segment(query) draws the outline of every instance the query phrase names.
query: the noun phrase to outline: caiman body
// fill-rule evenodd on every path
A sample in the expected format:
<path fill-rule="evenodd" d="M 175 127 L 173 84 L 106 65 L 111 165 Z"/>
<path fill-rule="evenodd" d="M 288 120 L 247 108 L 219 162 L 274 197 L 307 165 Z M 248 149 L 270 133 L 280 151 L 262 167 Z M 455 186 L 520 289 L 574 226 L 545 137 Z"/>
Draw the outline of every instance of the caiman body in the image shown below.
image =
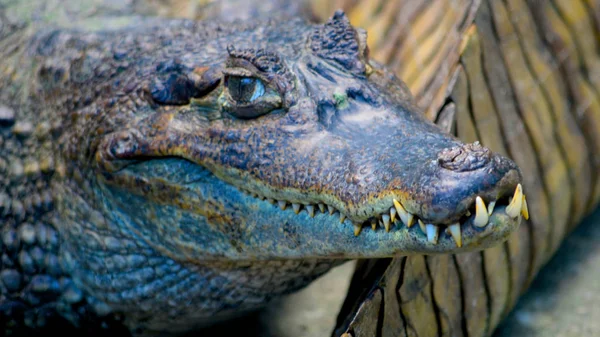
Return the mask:
<path fill-rule="evenodd" d="M 338 11 L 325 25 L 314 25 L 302 19 L 254 20 L 232 24 L 138 17 L 127 8 L 93 7 L 93 2 L 32 2 L 27 4 L 4 1 L 0 3 L 0 143 L 0 214 L 2 218 L 1 324 L 7 333 L 70 327 L 95 333 L 156 334 L 180 333 L 258 308 L 271 298 L 298 289 L 345 259 L 386 257 L 473 251 L 497 245 L 518 229 L 522 216 L 529 216 L 516 163 L 477 144 L 465 144 L 424 118 L 406 88 L 393 74 L 369 58 L 365 32 L 352 27 L 343 13 Z"/>

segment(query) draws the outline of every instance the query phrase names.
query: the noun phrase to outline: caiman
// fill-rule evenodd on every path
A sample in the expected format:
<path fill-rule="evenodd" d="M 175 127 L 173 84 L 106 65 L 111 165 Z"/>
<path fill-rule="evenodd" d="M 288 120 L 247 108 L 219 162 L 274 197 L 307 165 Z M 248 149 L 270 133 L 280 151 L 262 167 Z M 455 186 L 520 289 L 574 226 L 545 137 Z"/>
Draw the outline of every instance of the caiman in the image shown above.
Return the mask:
<path fill-rule="evenodd" d="M 513 162 L 475 142 L 463 143 L 426 120 L 401 81 L 370 57 L 365 31 L 351 27 L 343 12 L 337 12 L 325 25 L 315 25 L 300 19 L 280 18 L 231 23 L 204 22 L 131 16 L 126 4 L 118 9 L 65 2 L 48 6 L 2 1 L 0 99 L 2 196 L 2 311 L 5 332 L 43 331 L 68 325 L 94 333 L 154 334 L 183 332 L 263 306 L 272 297 L 298 289 L 345 259 L 464 252 L 497 246 L 515 231 L 528 210 L 520 183 L 527 180 Z M 399 313 L 404 328 L 411 316 Z M 404 257 L 401 268 L 412 268 Z"/>
<path fill-rule="evenodd" d="M 127 4 L 93 8 L 93 2 L 1 1 L 0 78 L 2 256 L 0 317 L 5 334 L 32 333 L 74 327 L 92 333 L 148 335 L 181 333 L 264 306 L 269 299 L 301 287 L 346 259 L 476 251 L 503 242 L 529 214 L 516 163 L 476 143 L 463 143 L 423 117 L 401 80 L 369 57 L 365 31 L 353 28 L 341 10 L 324 24 L 313 24 L 301 18 L 256 19 L 231 23 L 143 17 L 129 13 Z"/>

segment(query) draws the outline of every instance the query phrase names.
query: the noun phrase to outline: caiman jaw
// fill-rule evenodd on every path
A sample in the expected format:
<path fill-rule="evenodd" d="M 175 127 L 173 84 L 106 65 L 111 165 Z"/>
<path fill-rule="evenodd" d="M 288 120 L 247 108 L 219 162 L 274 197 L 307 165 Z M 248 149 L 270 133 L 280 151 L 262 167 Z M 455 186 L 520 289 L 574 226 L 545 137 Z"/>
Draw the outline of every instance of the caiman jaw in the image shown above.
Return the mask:
<path fill-rule="evenodd" d="M 344 213 L 329 205 L 323 203 L 309 204 L 290 203 L 284 200 L 278 200 L 264 197 L 249 191 L 244 191 L 251 196 L 268 202 L 283 211 L 292 211 L 297 215 L 304 211 L 313 219 L 319 213 L 326 215 L 339 217 L 340 224 L 352 224 L 354 236 L 358 236 L 365 230 L 377 231 L 382 230 L 389 232 L 405 227 L 410 230 L 419 230 L 426 237 L 428 242 L 436 244 L 444 234 L 453 239 L 457 247 L 463 247 L 462 232 L 468 226 L 470 231 L 476 231 L 487 226 L 492 218 L 507 216 L 514 221 L 520 222 L 522 217 L 528 220 L 529 216 L 527 202 L 521 184 L 518 184 L 512 197 L 490 200 L 486 203 L 482 197 L 477 196 L 474 203 L 464 214 L 459 221 L 448 225 L 442 224 L 426 223 L 416 215 L 407 211 L 400 201 L 393 199 L 393 203 L 388 212 L 381 214 L 361 223 L 355 223 L 348 219 Z"/>

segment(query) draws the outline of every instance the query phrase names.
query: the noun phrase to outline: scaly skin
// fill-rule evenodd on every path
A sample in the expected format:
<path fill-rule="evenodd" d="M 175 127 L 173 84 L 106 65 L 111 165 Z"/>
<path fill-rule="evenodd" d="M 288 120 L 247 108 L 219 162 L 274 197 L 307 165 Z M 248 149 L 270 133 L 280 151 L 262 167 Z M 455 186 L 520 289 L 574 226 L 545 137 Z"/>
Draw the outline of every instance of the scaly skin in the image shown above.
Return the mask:
<path fill-rule="evenodd" d="M 128 8 L 97 10 L 117 18 L 92 17 L 65 22 L 50 6 L 25 8 L 9 1 L 2 5 L 0 89 L 2 165 L 2 307 L 6 332 L 60 325 L 60 319 L 90 331 L 102 332 L 97 326 L 138 335 L 183 332 L 261 307 L 271 298 L 298 289 L 345 259 L 474 251 L 500 243 L 518 228 L 523 211 L 521 193 L 507 206 L 521 181 L 521 173 L 513 162 L 476 144 L 464 144 L 425 119 L 411 102 L 411 95 L 397 78 L 369 58 L 365 32 L 352 28 L 341 11 L 325 25 L 311 25 L 300 19 L 258 20 L 226 24 L 131 17 Z M 474 206 L 477 197 L 487 203 L 498 201 L 492 213 Z M 57 8 L 70 14 L 74 3 L 64 1 Z M 424 229 L 407 220 L 409 213 Z M 442 231 L 447 225 L 455 235 Z M 77 9 L 94 3 L 79 3 Z"/>

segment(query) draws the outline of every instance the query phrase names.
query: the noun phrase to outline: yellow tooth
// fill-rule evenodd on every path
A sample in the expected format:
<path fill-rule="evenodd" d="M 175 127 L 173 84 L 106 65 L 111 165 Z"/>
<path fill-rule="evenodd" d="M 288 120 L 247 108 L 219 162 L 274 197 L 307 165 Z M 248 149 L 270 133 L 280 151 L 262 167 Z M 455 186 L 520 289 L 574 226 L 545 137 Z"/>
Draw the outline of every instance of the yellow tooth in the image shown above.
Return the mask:
<path fill-rule="evenodd" d="M 525 195 L 523 195 L 521 213 L 525 219 L 525 220 L 529 220 L 528 204 L 527 206 L 527 204 Z"/>
<path fill-rule="evenodd" d="M 496 201 L 491 201 L 488 205 L 488 215 L 490 215 L 491 216 L 495 207 Z"/>
<path fill-rule="evenodd" d="M 393 199 L 394 206 L 396 210 L 398 215 L 403 223 L 407 225 L 406 226 L 410 228 L 413 225 L 414 221 L 414 215 L 405 210 L 405 208 L 395 199 Z"/>
<path fill-rule="evenodd" d="M 467 215 L 465 216 L 471 216 L 471 213 L 468 209 L 465 214 Z"/>
<path fill-rule="evenodd" d="M 476 199 L 476 214 L 472 224 L 478 227 L 483 227 L 487 225 L 489 218 L 488 212 L 484 202 L 481 197 L 477 196 Z"/>
<path fill-rule="evenodd" d="M 345 215 L 340 213 L 340 223 L 343 223 L 345 221 L 346 217 Z"/>
<path fill-rule="evenodd" d="M 431 224 L 426 224 L 425 227 L 426 227 L 427 237 L 428 241 L 432 243 L 437 244 L 439 235 L 439 227 L 435 225 Z"/>
<path fill-rule="evenodd" d="M 390 211 L 390 218 L 391 222 L 394 222 L 396 217 L 397 212 L 395 208 L 391 208 Z"/>
<path fill-rule="evenodd" d="M 314 205 L 306 205 L 305 207 L 310 217 L 313 218 L 315 215 L 315 209 Z"/>
<path fill-rule="evenodd" d="M 454 239 L 458 248 L 462 247 L 461 227 L 460 224 L 461 223 L 456 223 L 449 226 L 448 225 L 448 229 L 451 235 Z"/>
<path fill-rule="evenodd" d="M 411 228 L 410 227 L 414 224 L 414 215 L 410 213 L 408 213 L 407 222 L 407 227 Z"/>
<path fill-rule="evenodd" d="M 418 218 L 418 223 L 421 230 L 424 234 L 427 234 L 427 232 L 425 224 L 419 219 Z"/>
<path fill-rule="evenodd" d="M 275 204 L 275 200 L 271 198 L 268 198 L 267 201 L 272 204 Z"/>
<path fill-rule="evenodd" d="M 355 236 L 359 236 L 362 230 L 362 225 L 360 225 L 354 224 L 354 234 Z"/>
<path fill-rule="evenodd" d="M 321 203 L 318 204 L 319 210 L 323 213 L 325 213 L 326 209 L 326 208 L 325 204 Z"/>
<path fill-rule="evenodd" d="M 300 206 L 301 208 L 300 204 L 294 203 L 292 204 L 293 210 L 296 214 L 299 214 L 300 210 Z"/>
<path fill-rule="evenodd" d="M 282 200 L 278 201 L 278 204 L 281 210 L 285 210 L 287 205 L 288 204 L 284 201 L 280 201 Z"/>
<path fill-rule="evenodd" d="M 335 213 L 335 208 L 329 205 L 327 205 L 328 211 L 330 215 L 333 215 L 334 211 Z"/>
<path fill-rule="evenodd" d="M 396 210 L 401 220 L 404 221 L 404 218 L 407 212 L 406 211 L 402 205 L 395 199 L 393 199 L 393 203 Z"/>
<path fill-rule="evenodd" d="M 390 230 L 390 219 L 391 219 L 389 215 L 385 214 L 383 216 L 382 214 L 382 219 L 386 232 L 389 232 Z"/>
<path fill-rule="evenodd" d="M 377 224 L 376 220 L 371 220 L 371 226 L 372 230 L 376 230 L 377 228 Z"/>
<path fill-rule="evenodd" d="M 517 218 L 521 212 L 522 209 L 523 199 L 522 187 L 521 184 L 518 184 L 515 191 L 514 195 L 511 201 L 505 210 L 506 214 L 513 218 Z"/>

